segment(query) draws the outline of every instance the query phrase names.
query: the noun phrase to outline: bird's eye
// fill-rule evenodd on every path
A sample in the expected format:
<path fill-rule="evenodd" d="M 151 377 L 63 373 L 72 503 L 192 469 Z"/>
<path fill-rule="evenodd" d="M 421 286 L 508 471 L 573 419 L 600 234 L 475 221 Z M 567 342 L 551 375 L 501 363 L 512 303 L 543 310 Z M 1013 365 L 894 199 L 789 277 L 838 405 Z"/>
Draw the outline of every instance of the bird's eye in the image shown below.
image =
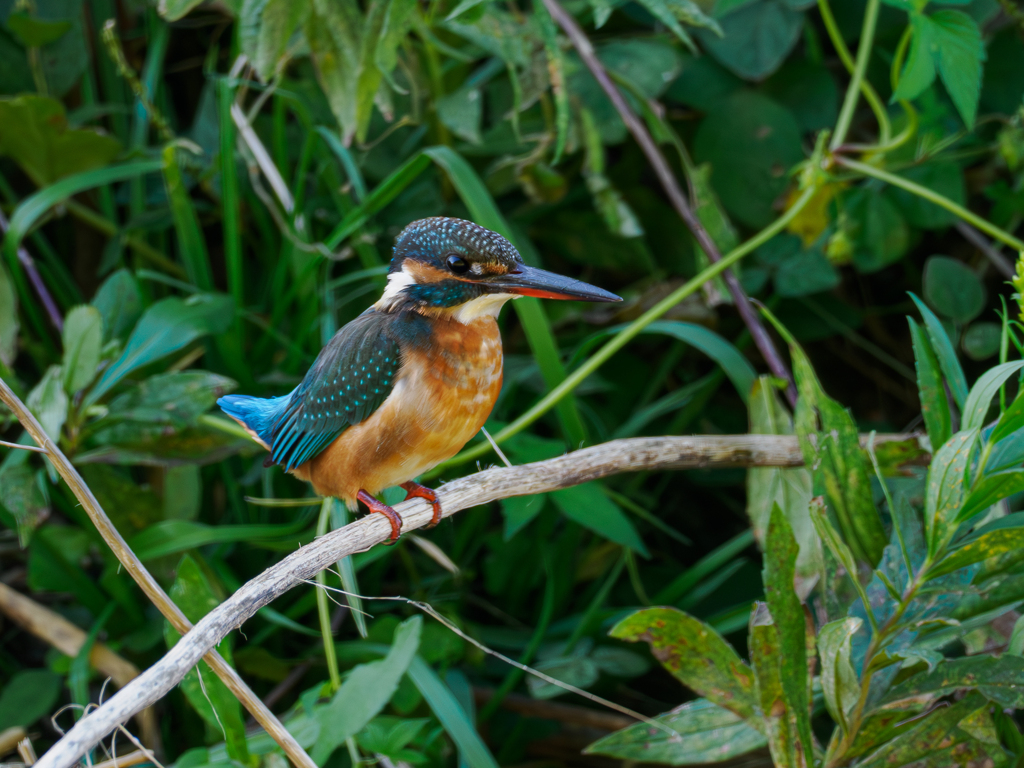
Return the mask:
<path fill-rule="evenodd" d="M 469 263 L 464 259 L 456 255 L 448 255 L 446 262 L 448 267 L 454 274 L 463 274 L 469 270 Z"/>

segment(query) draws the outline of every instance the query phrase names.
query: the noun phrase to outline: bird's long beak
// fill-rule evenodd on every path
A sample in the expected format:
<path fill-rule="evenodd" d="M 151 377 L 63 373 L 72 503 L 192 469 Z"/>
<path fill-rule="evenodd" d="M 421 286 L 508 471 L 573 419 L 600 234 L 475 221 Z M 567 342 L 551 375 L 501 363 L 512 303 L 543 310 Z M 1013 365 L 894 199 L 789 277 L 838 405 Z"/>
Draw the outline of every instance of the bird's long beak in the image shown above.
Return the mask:
<path fill-rule="evenodd" d="M 515 271 L 498 278 L 493 278 L 486 281 L 490 288 L 499 288 L 504 292 L 541 298 L 588 301 L 595 302 L 617 302 L 622 301 L 621 297 L 607 291 L 577 280 L 569 278 L 544 270 L 520 264 Z"/>

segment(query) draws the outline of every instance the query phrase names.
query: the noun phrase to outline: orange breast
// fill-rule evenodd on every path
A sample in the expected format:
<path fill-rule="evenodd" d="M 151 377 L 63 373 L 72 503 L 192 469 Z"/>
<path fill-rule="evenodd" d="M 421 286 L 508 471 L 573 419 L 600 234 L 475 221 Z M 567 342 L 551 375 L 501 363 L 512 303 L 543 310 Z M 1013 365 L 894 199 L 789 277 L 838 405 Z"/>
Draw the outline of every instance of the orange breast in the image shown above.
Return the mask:
<path fill-rule="evenodd" d="M 500 335 L 494 318 L 486 315 L 466 324 L 445 316 L 433 319 L 433 342 L 428 349 L 403 349 L 403 364 L 390 397 L 367 420 L 346 430 L 323 453 L 293 471 L 295 475 L 312 483 L 318 494 L 345 499 L 351 507 L 360 489 L 375 494 L 388 487 L 409 481 L 457 453 L 482 428 L 499 394 L 502 382 L 502 351 Z"/>

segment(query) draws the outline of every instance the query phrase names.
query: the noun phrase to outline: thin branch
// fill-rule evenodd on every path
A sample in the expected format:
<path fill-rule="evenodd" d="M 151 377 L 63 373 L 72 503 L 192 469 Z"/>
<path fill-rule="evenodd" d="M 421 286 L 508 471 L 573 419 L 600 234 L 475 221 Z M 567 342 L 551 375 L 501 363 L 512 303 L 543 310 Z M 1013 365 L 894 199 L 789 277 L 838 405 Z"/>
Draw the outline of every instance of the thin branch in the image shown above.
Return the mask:
<path fill-rule="evenodd" d="M 958 232 L 969 242 L 981 251 L 989 260 L 1000 274 L 1007 279 L 1011 279 L 1015 276 L 1014 265 L 999 249 L 970 224 L 958 219 L 954 225 Z"/>
<path fill-rule="evenodd" d="M 343 558 L 364 551 L 391 538 L 391 525 L 382 515 L 371 514 L 323 536 L 297 550 L 238 589 L 192 628 L 167 654 L 93 713 L 84 718 L 41 758 L 38 768 L 69 768 L 107 734 L 141 708 L 151 706 L 175 686 L 200 659 L 259 610 L 295 586 L 308 582 Z M 542 462 L 507 468 L 493 468 L 447 483 L 436 490 L 445 518 L 459 511 L 509 497 L 547 492 L 619 473 L 643 470 L 749 466 L 799 466 L 804 463 L 796 436 L 755 435 L 635 438 L 608 442 Z M 403 533 L 422 527 L 432 520 L 432 507 L 421 499 L 411 499 L 394 506 L 403 519 Z M 875 436 L 875 442 L 916 439 L 916 435 Z"/>
<path fill-rule="evenodd" d="M 37 446 L 27 445 L 0 440 L 0 447 L 3 447 L 13 449 L 17 449 L 40 453 L 46 453 L 46 450 Z"/>
<path fill-rule="evenodd" d="M 45 308 L 51 322 L 59 333 L 63 331 L 63 318 L 54 300 L 45 285 L 32 258 L 23 245 L 19 245 L 17 252 L 18 259 Z M 9 223 L 5 215 L 0 210 L 0 232 L 5 238 L 8 231 Z"/>
<path fill-rule="evenodd" d="M 77 498 L 108 546 L 146 595 L 181 635 L 191 637 L 192 624 L 164 591 L 128 546 L 73 465 L 47 435 L 35 417 L 2 379 L 0 379 L 0 401 L 7 405 L 36 442 L 45 449 L 48 457 Z M 294 738 L 245 683 L 234 669 L 211 646 L 192 662 L 182 675 L 204 656 L 208 664 L 246 708 L 282 748 L 295 765 L 301 768 L 315 768 L 315 764 Z M 144 675 L 128 685 L 132 688 Z"/>
<path fill-rule="evenodd" d="M 567 35 L 583 61 L 612 102 L 623 121 L 647 158 L 672 204 L 712 264 L 722 259 L 720 250 L 689 204 L 675 176 L 644 123 L 632 110 L 622 94 L 616 87 L 598 58 L 589 39 L 570 14 L 555 0 L 543 0 L 545 6 Z M 726 269 L 722 275 L 739 313 L 773 375 L 788 382 L 787 395 L 791 405 L 795 405 L 796 393 L 790 372 L 732 270 Z"/>
<path fill-rule="evenodd" d="M 59 614 L 39 604 L 0 581 L 0 611 L 24 629 L 71 658 L 77 656 L 87 639 L 86 633 Z M 139 674 L 138 668 L 102 643 L 96 641 L 90 652 L 89 663 L 105 677 L 109 677 L 118 688 L 122 688 Z M 137 716 L 143 742 L 151 749 L 160 751 L 160 733 L 154 709 L 148 708 L 139 712 Z"/>

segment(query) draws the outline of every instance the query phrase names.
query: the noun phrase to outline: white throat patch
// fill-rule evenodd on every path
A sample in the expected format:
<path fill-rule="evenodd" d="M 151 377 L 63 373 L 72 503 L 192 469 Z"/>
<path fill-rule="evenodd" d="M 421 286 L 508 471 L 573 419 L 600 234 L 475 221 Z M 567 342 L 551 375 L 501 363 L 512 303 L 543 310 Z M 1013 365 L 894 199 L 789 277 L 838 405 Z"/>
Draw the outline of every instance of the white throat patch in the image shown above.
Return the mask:
<path fill-rule="evenodd" d="M 453 315 L 455 319 L 464 324 L 468 324 L 483 316 L 489 316 L 496 317 L 505 303 L 510 300 L 520 298 L 518 295 L 505 293 L 498 294 L 485 294 L 457 307 Z"/>
<path fill-rule="evenodd" d="M 396 302 L 400 300 L 400 294 L 407 288 L 416 284 L 414 276 L 406 270 L 406 265 L 403 264 L 402 270 L 398 272 L 393 272 L 388 275 L 387 284 L 381 297 L 375 305 L 379 309 L 388 309 Z"/>

